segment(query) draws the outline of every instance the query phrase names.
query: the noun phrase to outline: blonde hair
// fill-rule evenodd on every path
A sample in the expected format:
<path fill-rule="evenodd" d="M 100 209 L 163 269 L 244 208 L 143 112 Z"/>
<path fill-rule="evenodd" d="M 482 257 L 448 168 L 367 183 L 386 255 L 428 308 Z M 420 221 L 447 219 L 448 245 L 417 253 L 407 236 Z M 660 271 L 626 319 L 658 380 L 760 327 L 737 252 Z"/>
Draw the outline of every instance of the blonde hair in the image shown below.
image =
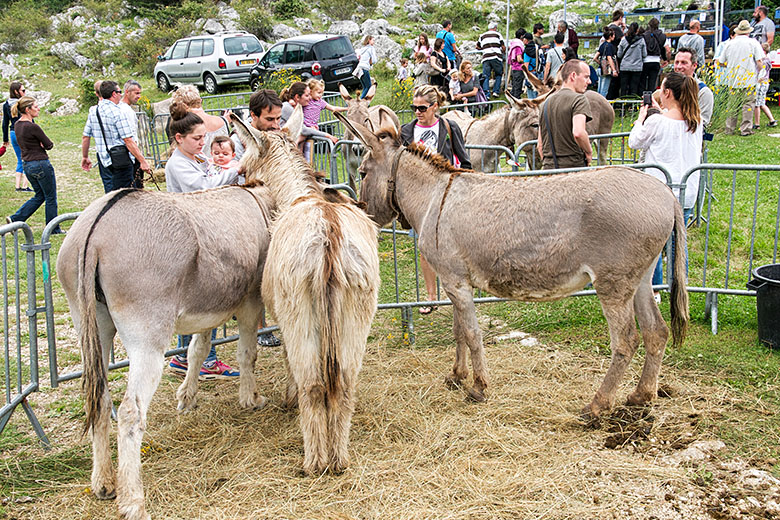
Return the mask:
<path fill-rule="evenodd" d="M 192 85 L 184 85 L 181 86 L 171 94 L 172 99 L 175 103 L 177 101 L 185 104 L 189 108 L 202 108 L 202 100 L 200 95 L 196 86 Z"/>
<path fill-rule="evenodd" d="M 459 68 L 460 73 L 463 74 L 464 74 L 464 68 L 468 63 L 468 65 L 472 65 L 472 62 L 468 60 L 463 60 Z"/>
<path fill-rule="evenodd" d="M 366 35 L 363 40 L 363 45 L 365 46 L 369 45 L 370 40 L 373 38 L 373 35 Z"/>
<path fill-rule="evenodd" d="M 325 84 L 324 81 L 316 79 L 310 79 L 307 84 L 307 85 L 310 89 L 312 92 L 316 90 L 321 90 L 324 92 L 325 88 Z"/>
<path fill-rule="evenodd" d="M 452 71 L 450 74 L 450 78 L 455 80 L 460 81 L 461 79 L 461 73 L 460 73 L 456 71 Z"/>
<path fill-rule="evenodd" d="M 767 42 L 765 42 L 761 44 L 762 48 L 763 49 L 765 53 L 769 53 L 771 47 L 769 43 Z"/>
<path fill-rule="evenodd" d="M 421 52 L 419 52 L 415 54 L 415 63 L 420 64 L 418 63 L 422 63 L 426 61 L 426 57 L 425 53 Z"/>
<path fill-rule="evenodd" d="M 26 110 L 30 108 L 36 101 L 35 97 L 29 96 L 23 96 L 11 107 L 11 111 L 12 117 L 17 117 L 26 113 Z"/>
<path fill-rule="evenodd" d="M 432 85 L 423 85 L 416 88 L 412 97 L 415 98 L 420 97 L 424 99 L 430 104 L 438 103 L 441 107 L 446 101 L 446 97 L 439 89 Z"/>

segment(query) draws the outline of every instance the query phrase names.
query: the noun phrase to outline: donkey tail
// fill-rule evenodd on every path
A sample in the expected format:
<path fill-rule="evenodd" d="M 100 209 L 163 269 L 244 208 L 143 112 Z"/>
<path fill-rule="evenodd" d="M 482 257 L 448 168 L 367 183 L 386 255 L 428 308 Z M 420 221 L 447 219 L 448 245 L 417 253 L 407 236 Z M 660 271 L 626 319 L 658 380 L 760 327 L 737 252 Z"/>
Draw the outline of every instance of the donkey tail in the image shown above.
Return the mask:
<path fill-rule="evenodd" d="M 674 232 L 675 236 L 675 243 L 673 275 L 671 286 L 671 329 L 674 347 L 680 347 L 685 339 L 689 318 L 689 296 L 686 288 L 687 284 L 686 253 L 685 247 L 686 241 L 686 225 L 681 205 L 675 200 Z"/>
<path fill-rule="evenodd" d="M 114 204 L 129 194 L 137 190 L 125 190 L 116 191 L 100 211 L 91 225 L 78 259 L 78 284 L 77 296 L 81 319 L 81 324 L 79 333 L 81 346 L 83 367 L 82 390 L 85 401 L 86 419 L 84 429 L 84 434 L 94 425 L 100 415 L 105 412 L 109 401 L 106 396 L 108 386 L 107 377 L 107 367 L 105 366 L 99 336 L 96 310 L 98 277 L 98 255 L 96 249 L 89 247 L 90 240 L 99 221 Z"/>
<path fill-rule="evenodd" d="M 343 310 L 343 303 L 345 282 L 340 259 L 342 240 L 342 233 L 337 213 L 334 209 L 334 205 L 325 203 L 320 206 L 325 227 L 325 237 L 321 277 L 315 276 L 317 314 L 320 322 L 320 354 L 323 382 L 325 387 L 326 395 L 333 395 L 341 390 L 343 383 L 341 376 L 341 362 L 338 353 L 342 333 L 340 316 Z"/>

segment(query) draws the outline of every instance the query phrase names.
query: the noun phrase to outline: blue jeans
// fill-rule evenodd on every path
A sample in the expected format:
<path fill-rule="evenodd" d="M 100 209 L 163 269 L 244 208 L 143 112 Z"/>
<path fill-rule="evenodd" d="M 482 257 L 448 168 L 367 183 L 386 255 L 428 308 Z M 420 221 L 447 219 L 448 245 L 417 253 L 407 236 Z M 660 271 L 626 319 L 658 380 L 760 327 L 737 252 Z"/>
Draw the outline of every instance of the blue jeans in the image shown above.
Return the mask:
<path fill-rule="evenodd" d="M 10 141 L 11 143 L 17 158 L 16 172 L 22 173 L 24 172 L 23 167 L 23 162 L 21 156 L 21 149 L 18 143 L 15 132 L 14 130 L 10 130 Z"/>
<path fill-rule="evenodd" d="M 360 98 L 361 99 L 365 98 L 371 86 L 371 80 L 369 70 L 364 70 L 363 74 L 360 79 L 363 89 L 361 93 Z"/>
<path fill-rule="evenodd" d="M 179 335 L 177 339 L 177 348 L 184 348 L 186 349 L 189 345 L 193 335 Z M 204 362 L 205 363 L 212 363 L 217 360 L 217 356 L 215 346 L 212 344 L 208 355 Z M 216 339 L 217 329 L 212 329 L 211 338 L 212 341 Z M 179 355 L 186 360 L 187 358 L 187 351 L 182 354 Z"/>
<path fill-rule="evenodd" d="M 532 100 L 538 97 L 538 92 L 531 88 L 526 89 L 527 99 Z"/>
<path fill-rule="evenodd" d="M 493 89 L 493 93 L 500 94 L 502 75 L 503 77 L 503 62 L 499 59 L 490 59 L 483 62 L 483 72 L 484 78 L 482 86 L 484 92 L 488 96 L 490 91 L 489 86 L 491 71 L 495 74 L 495 79 Z"/>
<path fill-rule="evenodd" d="M 612 75 L 603 75 L 599 74 L 598 93 L 606 98 L 609 91 L 610 86 L 612 78 Z"/>
<path fill-rule="evenodd" d="M 661 255 L 660 255 L 653 274 L 652 283 L 654 285 L 659 285 L 663 283 L 663 250 Z M 683 210 L 683 212 L 685 225 L 687 225 L 691 218 L 693 212 L 693 208 L 687 208 Z M 675 236 L 673 232 L 672 237 L 672 252 L 671 259 L 666 260 L 673 265 L 675 257 Z M 687 242 L 686 240 L 685 249 L 685 268 L 687 274 L 688 268 L 688 257 Z M 669 283 L 671 283 L 670 279 Z"/>
<path fill-rule="evenodd" d="M 26 202 L 10 217 L 12 221 L 25 221 L 45 202 L 45 219 L 47 224 L 58 215 L 58 210 L 55 173 L 53 167 L 48 159 L 44 160 L 30 161 L 23 161 L 23 170 L 28 180 L 34 191 L 34 195 Z"/>
<path fill-rule="evenodd" d="M 112 189 L 112 185 L 111 183 L 113 174 L 110 168 L 103 166 L 98 156 L 97 160 L 99 172 L 104 188 L 104 193 L 109 193 Z"/>

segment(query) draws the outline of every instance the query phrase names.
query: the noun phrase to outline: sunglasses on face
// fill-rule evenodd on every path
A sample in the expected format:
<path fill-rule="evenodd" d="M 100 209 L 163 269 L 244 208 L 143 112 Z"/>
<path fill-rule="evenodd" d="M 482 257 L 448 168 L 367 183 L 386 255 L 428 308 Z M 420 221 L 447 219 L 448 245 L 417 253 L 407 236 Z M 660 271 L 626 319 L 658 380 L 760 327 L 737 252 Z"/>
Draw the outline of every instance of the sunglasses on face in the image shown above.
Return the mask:
<path fill-rule="evenodd" d="M 432 104 L 426 105 L 415 105 L 413 104 L 409 107 L 415 112 L 422 112 L 426 111 L 432 106 L 434 106 Z"/>

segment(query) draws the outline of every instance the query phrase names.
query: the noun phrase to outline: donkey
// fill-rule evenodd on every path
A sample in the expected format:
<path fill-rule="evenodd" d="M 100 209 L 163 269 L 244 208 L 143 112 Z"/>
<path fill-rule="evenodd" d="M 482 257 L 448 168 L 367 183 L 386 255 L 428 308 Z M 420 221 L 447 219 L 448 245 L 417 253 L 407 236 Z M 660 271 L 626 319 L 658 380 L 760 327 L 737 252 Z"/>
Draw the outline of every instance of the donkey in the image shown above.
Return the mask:
<path fill-rule="evenodd" d="M 271 313 L 276 317 L 284 338 L 288 376 L 286 400 L 287 407 L 299 406 L 304 446 L 303 471 L 308 475 L 318 475 L 328 469 L 338 474 L 348 466 L 348 443 L 351 418 L 354 410 L 357 379 L 376 307 L 380 281 L 378 252 L 378 228 L 356 204 L 332 202 L 332 197 L 323 194 L 323 186 L 315 181 L 309 165 L 298 151 L 293 141 L 281 133 L 257 132 L 233 117 L 234 127 L 247 148 L 241 163 L 248 176 L 267 182 L 277 203 L 277 211 L 272 222 L 272 237 L 263 277 L 262 296 Z M 303 114 L 299 108 L 287 123 L 293 137 L 300 129 Z"/>
<path fill-rule="evenodd" d="M 630 404 L 648 403 L 657 393 L 657 380 L 669 331 L 653 299 L 651 276 L 656 260 L 672 230 L 677 235 L 671 310 L 673 342 L 676 346 L 683 342 L 688 320 L 684 243 L 685 227 L 681 208 L 669 187 L 641 171 L 625 167 L 609 167 L 563 175 L 521 178 L 498 178 L 455 169 L 439 156 L 416 144 L 402 148 L 397 132 L 391 128 L 375 133 L 338 115 L 367 148 L 359 171 L 363 177 L 360 196 L 373 220 L 383 226 L 402 215 L 419 234 L 419 249 L 437 273 L 453 305 L 456 357 L 452 374 L 445 379 L 449 386 L 460 386 L 468 374 L 465 357 L 468 347 L 475 379 L 470 398 L 485 401 L 488 378 L 481 335 L 473 301 L 474 286 L 499 296 L 527 301 L 555 300 L 571 294 L 593 282 L 610 330 L 612 362 L 598 391 L 582 413 L 593 418 L 613 407 L 617 386 L 639 344 L 635 318 L 639 321 L 647 354 L 637 389 L 627 398 Z"/>
<path fill-rule="evenodd" d="M 381 118 L 389 118 L 396 127 L 400 128 L 400 121 L 396 114 L 388 107 L 384 105 L 368 106 L 376 93 L 376 83 L 370 87 L 365 99 L 353 98 L 342 84 L 338 84 L 342 99 L 346 102 L 348 109 L 345 114 L 349 120 L 357 122 L 375 131 L 379 131 Z M 357 192 L 357 172 L 360 161 L 358 145 L 345 147 L 345 160 L 348 176 L 348 185 Z M 344 140 L 354 140 L 354 135 L 347 130 L 344 135 Z"/>
<path fill-rule="evenodd" d="M 590 105 L 592 118 L 586 125 L 586 129 L 589 135 L 608 134 L 612 132 L 615 116 L 614 109 L 611 103 L 605 98 L 597 92 L 592 90 L 586 90 L 585 96 Z M 539 98 L 544 98 L 560 89 L 562 82 L 560 72 L 555 80 L 549 79 L 549 85 L 544 83 L 528 71 L 527 66 L 523 65 L 523 70 L 528 81 L 533 85 L 535 90 L 540 94 Z M 607 161 L 607 155 L 609 144 L 609 138 L 599 139 L 598 154 L 598 165 L 606 165 Z M 541 103 L 536 108 L 541 110 Z"/>
<path fill-rule="evenodd" d="M 165 193 L 127 189 L 109 193 L 90 204 L 75 222 L 64 241 L 57 259 L 57 269 L 80 340 L 84 370 L 82 382 L 86 413 L 85 431 L 91 431 L 93 448 L 92 490 L 101 500 L 117 497 L 120 517 L 131 520 L 147 520 L 141 476 L 140 450 L 149 405 L 162 376 L 165 352 L 173 334 L 195 334 L 192 341 L 204 352 L 203 356 L 190 356 L 188 368 L 198 370 L 208 350 L 211 329 L 236 316 L 240 334 L 237 355 L 240 366 L 239 405 L 245 408 L 261 408 L 267 400 L 257 393 L 253 371 L 256 355 L 256 332 L 262 308 L 260 285 L 270 238 L 268 221 L 274 204 L 270 191 L 259 183 L 244 187 L 232 186 L 191 193 Z M 118 475 L 112 466 L 109 441 L 111 402 L 107 379 L 108 357 L 117 331 L 130 361 L 126 392 L 118 411 Z"/>
<path fill-rule="evenodd" d="M 444 113 L 443 117 L 456 122 L 463 132 L 466 145 L 498 145 L 513 149 L 523 143 L 537 139 L 539 111 L 538 107 L 544 100 L 543 96 L 534 100 L 513 98 L 510 93 L 505 92 L 509 104 L 481 118 L 475 119 L 468 112 L 452 110 Z M 481 166 L 481 170 L 487 173 L 496 172 L 498 165 L 498 153 L 493 151 L 470 150 L 470 161 L 476 168 Z M 528 146 L 526 150 L 527 157 L 531 157 L 532 147 Z"/>

